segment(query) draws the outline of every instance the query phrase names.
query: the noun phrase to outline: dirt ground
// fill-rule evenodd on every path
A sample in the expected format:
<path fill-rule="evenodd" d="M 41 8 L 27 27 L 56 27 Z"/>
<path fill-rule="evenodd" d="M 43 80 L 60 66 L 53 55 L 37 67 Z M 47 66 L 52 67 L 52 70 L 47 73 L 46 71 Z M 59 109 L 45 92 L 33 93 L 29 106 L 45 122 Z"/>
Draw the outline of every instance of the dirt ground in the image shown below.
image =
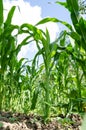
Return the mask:
<path fill-rule="evenodd" d="M 33 114 L 27 115 L 19 113 L 16 113 L 14 114 L 10 112 L 0 112 L 0 130 L 80 130 L 80 128 L 82 121 L 81 117 L 77 114 L 73 114 L 69 115 L 66 119 L 62 114 L 60 115 L 57 116 L 59 117 L 55 117 L 51 118 L 52 120 L 45 124 L 42 118 L 42 117 L 34 115 Z"/>

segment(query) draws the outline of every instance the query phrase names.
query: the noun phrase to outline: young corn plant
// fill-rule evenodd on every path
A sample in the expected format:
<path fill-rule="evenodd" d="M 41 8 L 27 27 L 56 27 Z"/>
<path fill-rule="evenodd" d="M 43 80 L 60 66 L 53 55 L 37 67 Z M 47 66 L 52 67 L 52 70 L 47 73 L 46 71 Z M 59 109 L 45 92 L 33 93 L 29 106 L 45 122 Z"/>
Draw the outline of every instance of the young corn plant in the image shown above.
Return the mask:
<path fill-rule="evenodd" d="M 50 111 L 50 104 L 51 106 L 50 99 L 50 94 L 51 90 L 49 82 L 50 82 L 50 76 L 52 64 L 52 60 L 50 46 L 50 38 L 48 30 L 46 30 L 46 32 L 43 37 L 43 34 L 41 39 L 37 39 L 37 40 L 41 40 L 41 43 L 43 47 L 42 48 L 41 50 L 40 45 L 38 45 L 40 43 L 37 42 L 38 49 L 39 49 L 38 54 L 37 52 L 35 59 L 38 55 L 42 55 L 45 68 L 45 75 L 44 88 L 45 92 L 44 99 L 44 117 L 45 119 L 49 117 Z"/>
<path fill-rule="evenodd" d="M 0 95 L 1 97 L 0 98 L 3 100 L 0 100 L 0 109 L 2 109 L 2 106 L 5 99 L 4 98 L 5 95 L 3 94 L 6 94 L 6 91 L 7 87 L 6 89 L 5 79 L 8 77 L 6 77 L 8 72 L 12 70 L 11 75 L 12 77 L 12 71 L 13 73 L 12 66 L 14 62 L 16 64 L 17 59 L 16 54 L 15 52 L 14 54 L 14 51 L 16 47 L 16 42 L 15 37 L 10 34 L 16 29 L 18 30 L 18 26 L 17 25 L 13 25 L 11 24 L 12 18 L 13 15 L 15 10 L 15 6 L 12 7 L 8 14 L 6 21 L 4 23 L 4 16 L 3 9 L 4 11 L 3 6 L 3 1 L 1 0 L 0 3 Z"/>

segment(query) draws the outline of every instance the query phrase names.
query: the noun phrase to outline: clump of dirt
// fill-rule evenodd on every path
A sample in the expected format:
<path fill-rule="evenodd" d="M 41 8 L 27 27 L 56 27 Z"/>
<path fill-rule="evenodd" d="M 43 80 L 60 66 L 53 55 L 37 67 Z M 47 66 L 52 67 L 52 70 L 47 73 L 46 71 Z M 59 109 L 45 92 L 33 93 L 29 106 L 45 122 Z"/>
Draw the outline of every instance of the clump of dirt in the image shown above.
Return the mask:
<path fill-rule="evenodd" d="M 0 112 L 0 130 L 80 130 L 80 128 L 82 121 L 82 117 L 81 119 L 80 115 L 76 114 L 71 114 L 67 117 L 66 117 L 62 115 L 60 115 L 56 117 L 52 117 L 51 119 L 52 120 L 47 123 L 44 123 L 43 118 L 40 116 L 39 116 L 32 114 L 28 115 L 19 113 L 12 114 L 14 113 L 8 112 Z"/>

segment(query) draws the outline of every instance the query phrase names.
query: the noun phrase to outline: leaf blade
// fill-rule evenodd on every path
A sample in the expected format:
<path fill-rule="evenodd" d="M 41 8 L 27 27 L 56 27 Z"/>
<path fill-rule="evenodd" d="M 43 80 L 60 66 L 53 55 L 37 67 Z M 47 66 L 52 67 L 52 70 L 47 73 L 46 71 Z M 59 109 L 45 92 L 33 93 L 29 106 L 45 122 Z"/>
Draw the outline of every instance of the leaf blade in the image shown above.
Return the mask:
<path fill-rule="evenodd" d="M 3 21 L 3 0 L 0 0 L 0 27 L 2 25 Z"/>

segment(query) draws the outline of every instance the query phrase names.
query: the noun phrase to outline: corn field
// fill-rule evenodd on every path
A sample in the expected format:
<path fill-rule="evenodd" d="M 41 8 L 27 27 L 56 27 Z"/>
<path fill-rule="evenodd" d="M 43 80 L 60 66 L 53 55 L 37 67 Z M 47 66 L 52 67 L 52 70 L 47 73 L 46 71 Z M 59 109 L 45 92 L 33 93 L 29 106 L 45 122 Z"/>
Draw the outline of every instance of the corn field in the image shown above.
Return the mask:
<path fill-rule="evenodd" d="M 66 0 L 66 2 L 56 2 L 56 4 L 59 4 L 68 10 L 70 14 L 71 22 L 72 20 L 72 25 L 68 23 L 57 18 L 50 18 L 52 17 L 45 18 L 40 21 L 35 25 L 32 25 L 28 23 L 23 23 L 21 26 L 12 24 L 12 20 L 16 7 L 14 6 L 11 8 L 5 21 L 4 20 L 4 13 L 3 0 L 0 0 L 0 110 L 10 111 L 14 112 L 31 113 L 37 113 L 41 115 L 46 119 L 54 115 L 63 113 L 66 115 L 71 112 L 84 113 L 86 110 L 86 20 L 81 16 L 80 11 L 78 0 L 72 1 L 74 0 Z M 60 32 L 56 39 L 51 43 L 50 36 L 48 29 L 47 28 L 45 32 L 41 29 L 37 29 L 39 25 L 47 23 L 47 22 L 51 22 L 60 23 L 68 28 Z M 22 58 L 18 60 L 18 55 L 24 45 L 32 44 L 35 42 L 37 48 L 37 52 L 34 56 L 33 60 L 25 59 L 27 58 Z M 18 45 L 18 36 L 24 35 L 22 34 L 26 34 L 26 36 Z M 14 30 L 17 30 L 17 34 L 13 35 L 12 34 Z M 43 59 L 41 64 L 39 61 L 40 57 Z"/>

